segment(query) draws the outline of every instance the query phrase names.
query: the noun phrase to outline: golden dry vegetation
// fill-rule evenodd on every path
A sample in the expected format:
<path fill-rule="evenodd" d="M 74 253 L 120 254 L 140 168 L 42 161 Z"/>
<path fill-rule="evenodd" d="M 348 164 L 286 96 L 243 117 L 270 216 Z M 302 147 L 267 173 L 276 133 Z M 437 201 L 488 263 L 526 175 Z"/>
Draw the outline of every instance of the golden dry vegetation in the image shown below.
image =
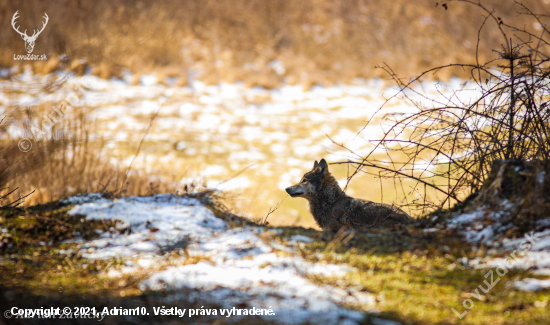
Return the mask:
<path fill-rule="evenodd" d="M 13 53 L 24 52 L 22 39 L 9 26 L 14 11 L 19 11 L 18 23 L 23 31 L 40 27 L 44 11 L 50 16 L 49 25 L 37 39 L 35 54 L 46 54 L 53 62 L 37 62 L 34 67 L 37 72 L 47 72 L 55 69 L 58 55 L 67 54 L 74 69 L 83 71 L 81 59 L 92 67 L 92 72 L 102 77 L 117 76 L 126 68 L 138 73 L 148 73 L 154 70 L 159 75 L 181 77 L 181 84 L 185 84 L 190 70 L 200 73 L 199 79 L 211 84 L 226 81 L 240 80 L 251 85 L 274 87 L 284 80 L 289 83 L 301 83 L 307 86 L 318 83 L 327 85 L 337 81 L 345 82 L 357 77 L 369 78 L 382 73 L 373 67 L 384 62 L 395 68 L 401 76 L 410 76 L 438 65 L 474 62 L 478 30 L 484 19 L 481 13 L 462 3 L 451 2 L 444 8 L 434 0 L 404 1 L 355 0 L 351 1 L 308 0 L 304 1 L 222 0 L 212 1 L 194 0 L 126 1 L 122 0 L 76 1 L 16 1 L 2 0 L 0 4 L 3 27 L 0 31 L 0 66 L 9 67 L 14 64 Z M 513 1 L 488 0 L 483 3 L 494 11 L 505 22 L 511 22 L 535 32 L 541 28 L 525 15 L 519 15 Z M 500 49 L 500 34 L 497 28 L 485 28 L 481 34 L 479 52 L 481 61 L 492 56 L 492 49 Z M 522 1 L 535 12 L 544 12 L 548 7 L 548 1 Z M 446 79 L 452 73 L 465 76 L 470 72 L 458 69 L 445 72 L 439 78 Z M 284 64 L 284 71 L 268 66 L 276 59 Z"/>

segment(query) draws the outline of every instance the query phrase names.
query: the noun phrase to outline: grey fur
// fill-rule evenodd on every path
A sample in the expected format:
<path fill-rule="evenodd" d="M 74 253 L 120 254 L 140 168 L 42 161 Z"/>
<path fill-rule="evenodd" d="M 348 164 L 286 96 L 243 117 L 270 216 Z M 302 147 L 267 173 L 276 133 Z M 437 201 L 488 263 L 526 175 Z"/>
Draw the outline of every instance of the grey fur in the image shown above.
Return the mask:
<path fill-rule="evenodd" d="M 311 213 L 319 226 L 325 230 L 331 230 L 336 231 L 343 227 L 358 229 L 363 229 L 393 226 L 397 224 L 407 224 L 414 220 L 406 213 L 400 209 L 391 205 L 381 203 L 377 203 L 361 199 L 353 198 L 345 194 L 335 179 L 330 173 L 326 162 L 323 158 L 319 163 L 315 161 L 313 169 L 305 174 L 299 183 L 286 189 L 286 192 L 292 197 L 303 197 L 307 199 L 309 203 Z"/>

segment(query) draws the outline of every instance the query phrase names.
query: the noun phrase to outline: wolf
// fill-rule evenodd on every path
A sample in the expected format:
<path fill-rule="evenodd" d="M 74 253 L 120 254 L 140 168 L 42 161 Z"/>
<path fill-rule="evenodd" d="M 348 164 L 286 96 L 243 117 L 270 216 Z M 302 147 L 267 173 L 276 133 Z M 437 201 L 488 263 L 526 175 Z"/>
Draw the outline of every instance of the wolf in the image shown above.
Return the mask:
<path fill-rule="evenodd" d="M 389 227 L 398 224 L 410 224 L 413 220 L 409 215 L 400 209 L 391 205 L 381 203 L 377 203 L 366 200 L 354 198 L 346 195 L 328 169 L 328 165 L 324 158 L 319 162 L 315 161 L 313 169 L 305 174 L 299 183 L 290 187 L 286 188 L 286 192 L 292 197 L 302 197 L 308 200 L 311 213 L 318 225 L 324 230 L 337 231 L 344 227 L 361 230 L 383 227 Z"/>

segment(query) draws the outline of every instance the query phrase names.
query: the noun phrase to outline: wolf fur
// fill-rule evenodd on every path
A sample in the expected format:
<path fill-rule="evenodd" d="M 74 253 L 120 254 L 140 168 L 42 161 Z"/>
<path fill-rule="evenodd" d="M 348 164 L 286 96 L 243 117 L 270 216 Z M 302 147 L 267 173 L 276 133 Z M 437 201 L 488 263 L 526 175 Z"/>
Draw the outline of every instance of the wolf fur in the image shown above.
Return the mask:
<path fill-rule="evenodd" d="M 329 171 L 326 161 L 323 158 L 319 163 L 315 161 L 313 169 L 305 174 L 300 182 L 293 186 L 286 188 L 286 192 L 292 197 L 302 197 L 308 200 L 311 213 L 319 226 L 325 230 L 337 231 L 343 227 L 357 229 L 365 229 L 383 227 L 389 227 L 398 224 L 404 224 L 409 223 L 414 220 L 406 213 L 400 209 L 391 205 L 381 203 L 377 203 L 361 199 L 353 198 L 345 194 Z"/>

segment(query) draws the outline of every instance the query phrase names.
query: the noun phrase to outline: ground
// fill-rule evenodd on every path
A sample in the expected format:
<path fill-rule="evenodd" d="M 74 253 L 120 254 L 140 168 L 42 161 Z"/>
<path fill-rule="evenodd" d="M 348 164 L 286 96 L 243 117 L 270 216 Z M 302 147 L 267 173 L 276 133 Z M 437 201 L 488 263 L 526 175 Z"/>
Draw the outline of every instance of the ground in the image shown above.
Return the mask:
<path fill-rule="evenodd" d="M 272 227 L 253 223 L 230 213 L 204 195 L 133 197 L 116 199 L 90 194 L 34 207 L 2 209 L 0 224 L 3 238 L 0 265 L 2 272 L 1 306 L 24 308 L 70 307 L 123 308 L 145 307 L 149 315 L 141 316 L 105 315 L 104 321 L 112 323 L 157 322 L 212 323 L 217 319 L 221 322 L 291 324 L 301 323 L 350 324 L 438 324 L 548 324 L 549 290 L 523 291 L 514 286 L 517 280 L 542 277 L 522 268 L 511 268 L 486 292 L 480 292 L 489 271 L 500 272 L 497 266 L 476 267 L 486 260 L 487 251 L 467 241 L 461 231 L 432 219 L 422 219 L 413 227 L 401 227 L 333 237 L 328 242 L 320 231 L 298 227 Z M 207 310 L 230 310 L 234 307 L 242 310 L 254 308 L 274 311 L 275 316 L 204 316 Z M 155 315 L 159 307 L 186 309 L 185 317 Z M 11 323 L 40 323 L 44 320 L 2 319 Z M 78 319 L 81 324 L 98 320 Z"/>

